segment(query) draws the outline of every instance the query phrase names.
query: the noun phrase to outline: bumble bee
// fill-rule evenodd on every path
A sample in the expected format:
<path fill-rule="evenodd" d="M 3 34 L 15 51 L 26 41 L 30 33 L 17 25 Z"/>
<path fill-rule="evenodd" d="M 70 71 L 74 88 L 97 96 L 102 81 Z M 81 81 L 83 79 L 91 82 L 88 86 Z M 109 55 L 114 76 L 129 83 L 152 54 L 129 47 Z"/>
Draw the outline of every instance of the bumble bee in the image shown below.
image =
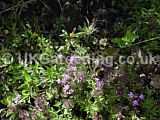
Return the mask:
<path fill-rule="evenodd" d="M 97 67 L 95 70 L 95 76 L 100 78 L 104 78 L 105 73 L 105 69 L 102 67 Z"/>
<path fill-rule="evenodd" d="M 105 78 L 109 73 L 111 69 L 105 64 L 101 64 L 103 65 L 97 67 L 96 69 L 95 67 L 95 73 L 92 75 L 95 77 L 101 78 Z"/>

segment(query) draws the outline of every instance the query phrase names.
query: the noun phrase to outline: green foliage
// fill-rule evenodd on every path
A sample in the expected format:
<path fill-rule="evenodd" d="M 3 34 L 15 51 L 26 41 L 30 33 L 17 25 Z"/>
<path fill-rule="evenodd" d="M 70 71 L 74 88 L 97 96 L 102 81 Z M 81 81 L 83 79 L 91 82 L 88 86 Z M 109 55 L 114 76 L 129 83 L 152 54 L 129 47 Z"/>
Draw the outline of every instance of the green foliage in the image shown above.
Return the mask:
<path fill-rule="evenodd" d="M 152 90 L 148 89 L 147 90 L 147 96 L 143 103 L 142 104 L 143 107 L 142 107 L 144 111 L 144 117 L 145 115 L 147 119 L 151 119 L 153 117 L 151 116 L 155 116 L 159 117 L 160 110 L 159 109 L 156 105 L 154 101 L 154 100 L 151 95 L 152 95 Z"/>
<path fill-rule="evenodd" d="M 138 38 L 138 36 L 134 34 L 130 31 L 127 31 L 125 36 L 121 38 L 116 38 L 112 39 L 113 44 L 114 43 L 117 43 L 118 44 L 120 48 L 125 48 L 127 46 L 131 46 L 134 41 Z"/>

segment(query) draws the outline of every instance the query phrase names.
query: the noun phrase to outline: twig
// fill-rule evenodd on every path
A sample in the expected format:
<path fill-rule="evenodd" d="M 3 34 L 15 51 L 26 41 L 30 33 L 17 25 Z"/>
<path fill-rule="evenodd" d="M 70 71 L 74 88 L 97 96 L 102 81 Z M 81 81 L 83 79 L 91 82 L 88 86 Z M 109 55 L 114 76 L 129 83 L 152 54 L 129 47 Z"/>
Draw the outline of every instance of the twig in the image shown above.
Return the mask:
<path fill-rule="evenodd" d="M 153 38 L 146 40 L 133 44 L 133 45 L 137 45 L 151 41 L 156 40 L 158 40 L 159 39 L 160 41 L 160 37 L 156 37 L 154 38 Z"/>
<path fill-rule="evenodd" d="M 22 5 L 19 11 L 18 16 L 19 17 L 24 7 L 24 3 L 25 4 L 23 0 L 22 1 Z"/>
<path fill-rule="evenodd" d="M 28 1 L 27 1 L 21 4 L 14 6 L 8 8 L 0 12 L 0 14 L 4 13 L 11 10 L 15 8 L 23 5 L 23 4 L 27 4 L 35 1 L 36 0 L 30 0 Z"/>
<path fill-rule="evenodd" d="M 41 1 L 45 8 L 49 10 L 50 11 L 51 11 L 50 7 L 42 1 Z"/>
<path fill-rule="evenodd" d="M 62 14 L 63 16 L 63 11 L 64 13 L 62 5 L 60 1 L 61 0 L 57 0 L 60 6 Z"/>

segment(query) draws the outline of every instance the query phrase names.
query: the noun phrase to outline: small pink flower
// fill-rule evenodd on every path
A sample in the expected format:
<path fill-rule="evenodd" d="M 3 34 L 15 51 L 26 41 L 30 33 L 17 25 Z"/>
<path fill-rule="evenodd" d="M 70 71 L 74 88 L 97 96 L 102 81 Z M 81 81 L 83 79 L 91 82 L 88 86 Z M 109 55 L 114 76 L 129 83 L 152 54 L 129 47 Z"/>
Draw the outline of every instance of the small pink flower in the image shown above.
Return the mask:
<path fill-rule="evenodd" d="M 66 91 L 70 89 L 68 88 L 70 88 L 68 84 L 67 84 L 65 85 L 64 86 L 64 90 Z"/>
<path fill-rule="evenodd" d="M 77 74 L 77 78 L 78 78 L 81 83 L 85 77 L 85 76 L 84 72 L 78 72 Z"/>
<path fill-rule="evenodd" d="M 70 59 L 70 64 L 74 64 L 78 61 L 77 60 L 76 56 L 71 56 Z"/>
<path fill-rule="evenodd" d="M 134 95 L 131 91 L 128 95 L 129 98 L 133 99 L 134 97 Z"/>
<path fill-rule="evenodd" d="M 99 80 L 99 81 L 96 82 L 96 90 L 100 91 L 100 89 L 101 91 L 104 85 L 104 82 Z"/>
<path fill-rule="evenodd" d="M 97 81 L 101 80 L 98 78 L 97 78 L 93 78 Z"/>
<path fill-rule="evenodd" d="M 55 81 L 59 84 L 63 82 L 59 79 Z"/>
<path fill-rule="evenodd" d="M 67 81 L 71 80 L 72 78 L 70 74 L 65 74 L 64 76 L 64 80 Z"/>
<path fill-rule="evenodd" d="M 139 104 L 137 100 L 135 100 L 132 102 L 133 106 L 138 106 Z"/>
<path fill-rule="evenodd" d="M 67 94 L 71 94 L 75 91 L 73 89 L 69 89 L 67 93 Z"/>
<path fill-rule="evenodd" d="M 139 97 L 140 100 L 141 98 L 141 100 L 145 98 L 145 95 L 141 94 Z"/>
<path fill-rule="evenodd" d="M 72 67 L 72 65 L 70 68 L 70 72 L 75 72 L 77 69 L 77 67 Z"/>
<path fill-rule="evenodd" d="M 59 59 L 63 59 L 64 56 L 61 54 L 59 54 L 58 57 Z"/>
<path fill-rule="evenodd" d="M 75 91 L 71 88 L 70 87 L 67 83 L 66 85 L 64 85 L 63 89 L 63 93 L 67 94 L 71 94 Z"/>
<path fill-rule="evenodd" d="M 20 103 L 21 95 L 19 93 L 16 97 L 15 99 L 14 97 L 14 103 L 16 104 L 20 104 L 21 102 Z"/>

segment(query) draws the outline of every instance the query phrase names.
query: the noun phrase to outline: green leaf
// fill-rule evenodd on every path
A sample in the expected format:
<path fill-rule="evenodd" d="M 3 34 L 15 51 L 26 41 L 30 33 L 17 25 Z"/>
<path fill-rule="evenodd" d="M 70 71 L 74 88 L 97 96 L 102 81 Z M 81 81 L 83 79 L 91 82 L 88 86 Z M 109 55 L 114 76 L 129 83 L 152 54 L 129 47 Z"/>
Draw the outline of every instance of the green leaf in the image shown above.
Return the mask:
<path fill-rule="evenodd" d="M 117 43 L 118 44 L 120 48 L 124 48 L 128 45 L 131 45 L 133 41 L 134 42 L 138 37 L 138 36 L 134 34 L 130 31 L 127 31 L 126 35 L 124 37 L 120 38 L 113 38 L 112 41 L 113 43 Z"/>
<path fill-rule="evenodd" d="M 25 77 L 26 82 L 29 83 L 31 82 L 31 78 L 27 72 L 28 71 L 24 70 L 23 73 Z"/>
<path fill-rule="evenodd" d="M 29 96 L 30 94 L 30 92 L 26 90 L 23 90 L 22 93 L 23 96 Z"/>
<path fill-rule="evenodd" d="M 13 93 L 9 92 L 6 94 L 7 98 L 2 100 L 1 99 L 1 103 L 5 105 L 10 105 L 11 104 L 13 99 L 15 96 Z"/>
<path fill-rule="evenodd" d="M 7 99 L 3 99 L 2 101 L 1 99 L 1 103 L 5 105 L 8 105 L 8 103 Z"/>
<path fill-rule="evenodd" d="M 20 89 L 29 89 L 29 84 L 25 83 L 23 84 L 22 84 L 17 88 Z"/>
<path fill-rule="evenodd" d="M 118 47 L 124 48 L 125 47 L 125 43 L 123 39 L 121 38 L 113 38 L 112 41 L 114 43 L 116 43 L 120 46 Z"/>
<path fill-rule="evenodd" d="M 129 42 L 130 42 L 130 43 L 135 41 L 135 40 L 139 37 L 131 32 L 132 31 L 127 31 L 125 38 L 127 38 L 123 41 Z"/>
<path fill-rule="evenodd" d="M 53 97 L 53 95 L 52 90 L 48 89 L 46 89 L 46 94 L 49 100 Z"/>

